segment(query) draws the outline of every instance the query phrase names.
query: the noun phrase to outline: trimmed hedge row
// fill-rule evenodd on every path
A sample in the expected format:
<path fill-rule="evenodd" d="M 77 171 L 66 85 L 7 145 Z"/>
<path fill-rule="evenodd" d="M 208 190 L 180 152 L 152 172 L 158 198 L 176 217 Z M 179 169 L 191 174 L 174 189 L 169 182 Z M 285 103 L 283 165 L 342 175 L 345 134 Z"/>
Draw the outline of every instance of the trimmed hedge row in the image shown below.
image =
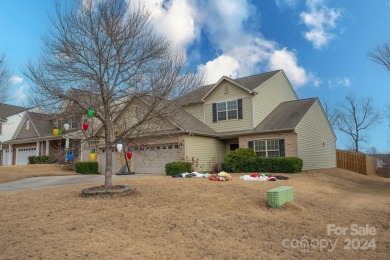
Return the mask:
<path fill-rule="evenodd" d="M 55 157 L 51 156 L 29 156 L 28 158 L 29 164 L 51 164 L 56 162 L 57 161 Z"/>
<path fill-rule="evenodd" d="M 167 173 L 165 174 L 170 176 L 175 175 L 186 172 L 191 172 L 191 163 L 189 162 L 170 162 L 172 163 L 167 163 L 165 166 L 165 172 Z"/>
<path fill-rule="evenodd" d="M 226 162 L 226 161 L 222 163 L 222 170 L 229 172 L 259 172 L 282 173 L 294 173 L 302 171 L 303 163 L 302 159 L 295 157 L 253 157 L 242 161 L 234 162 Z"/>
<path fill-rule="evenodd" d="M 76 163 L 75 164 L 75 169 L 77 173 L 84 174 L 98 174 L 98 162 L 78 162 Z"/>

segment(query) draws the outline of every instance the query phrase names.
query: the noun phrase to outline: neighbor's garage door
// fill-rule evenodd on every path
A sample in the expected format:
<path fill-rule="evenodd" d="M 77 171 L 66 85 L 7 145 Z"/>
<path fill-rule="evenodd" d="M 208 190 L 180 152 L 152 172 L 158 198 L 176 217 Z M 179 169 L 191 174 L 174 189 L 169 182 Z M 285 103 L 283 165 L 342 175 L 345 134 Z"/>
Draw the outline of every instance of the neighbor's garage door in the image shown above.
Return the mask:
<path fill-rule="evenodd" d="M 9 165 L 9 159 L 10 153 L 8 149 L 4 150 L 3 151 L 3 165 Z"/>
<path fill-rule="evenodd" d="M 165 164 L 170 162 L 179 161 L 178 144 L 170 144 L 168 145 L 161 145 L 149 147 L 135 151 L 133 156 L 134 170 L 135 173 L 165 173 Z"/>
<path fill-rule="evenodd" d="M 35 156 L 36 154 L 36 147 L 31 147 L 20 147 L 16 148 L 16 165 L 27 165 L 28 163 L 28 157 L 31 156 Z"/>
<path fill-rule="evenodd" d="M 100 149 L 99 162 L 99 173 L 103 174 L 105 173 L 106 161 L 106 153 L 104 149 L 102 149 L 101 151 Z M 117 152 L 113 152 L 112 155 L 112 173 L 117 173 L 119 172 L 118 163 L 118 159 L 117 161 L 118 155 L 118 153 Z"/>

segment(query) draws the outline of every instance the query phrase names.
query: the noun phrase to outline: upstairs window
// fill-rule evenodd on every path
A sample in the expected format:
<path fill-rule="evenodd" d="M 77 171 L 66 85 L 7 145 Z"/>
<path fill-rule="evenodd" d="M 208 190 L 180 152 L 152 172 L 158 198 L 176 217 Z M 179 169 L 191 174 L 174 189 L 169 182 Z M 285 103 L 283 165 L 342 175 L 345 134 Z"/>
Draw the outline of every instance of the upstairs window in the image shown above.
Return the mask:
<path fill-rule="evenodd" d="M 0 136 L 2 133 L 2 123 L 0 123 Z"/>
<path fill-rule="evenodd" d="M 76 129 L 78 127 L 77 124 L 77 116 L 72 116 L 69 118 L 70 128 L 72 129 Z"/>
<path fill-rule="evenodd" d="M 237 99 L 239 100 L 234 100 L 216 103 L 214 103 L 212 107 L 213 109 L 213 122 L 228 120 L 242 119 L 242 99 Z"/>

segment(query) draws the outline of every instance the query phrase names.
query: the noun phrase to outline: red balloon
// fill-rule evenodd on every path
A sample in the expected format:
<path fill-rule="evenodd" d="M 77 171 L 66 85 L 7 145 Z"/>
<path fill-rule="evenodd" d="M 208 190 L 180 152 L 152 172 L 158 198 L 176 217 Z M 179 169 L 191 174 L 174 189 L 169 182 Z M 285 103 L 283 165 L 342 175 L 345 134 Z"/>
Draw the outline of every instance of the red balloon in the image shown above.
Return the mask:
<path fill-rule="evenodd" d="M 132 152 L 127 152 L 126 155 L 128 159 L 131 159 L 133 154 Z"/>
<path fill-rule="evenodd" d="M 89 123 L 88 122 L 84 122 L 82 125 L 84 131 L 86 131 L 88 129 Z"/>

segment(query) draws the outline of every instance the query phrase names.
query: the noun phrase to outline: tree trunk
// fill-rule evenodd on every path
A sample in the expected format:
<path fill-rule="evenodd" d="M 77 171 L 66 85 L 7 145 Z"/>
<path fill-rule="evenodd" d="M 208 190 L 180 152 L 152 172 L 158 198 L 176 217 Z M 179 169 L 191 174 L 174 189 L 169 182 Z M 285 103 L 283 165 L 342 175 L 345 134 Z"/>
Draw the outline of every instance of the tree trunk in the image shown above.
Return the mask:
<path fill-rule="evenodd" d="M 105 178 L 105 187 L 111 187 L 112 185 L 112 133 L 112 128 L 110 124 L 109 123 L 105 125 L 105 141 L 106 147 L 105 145 L 106 153 L 106 159 Z"/>

